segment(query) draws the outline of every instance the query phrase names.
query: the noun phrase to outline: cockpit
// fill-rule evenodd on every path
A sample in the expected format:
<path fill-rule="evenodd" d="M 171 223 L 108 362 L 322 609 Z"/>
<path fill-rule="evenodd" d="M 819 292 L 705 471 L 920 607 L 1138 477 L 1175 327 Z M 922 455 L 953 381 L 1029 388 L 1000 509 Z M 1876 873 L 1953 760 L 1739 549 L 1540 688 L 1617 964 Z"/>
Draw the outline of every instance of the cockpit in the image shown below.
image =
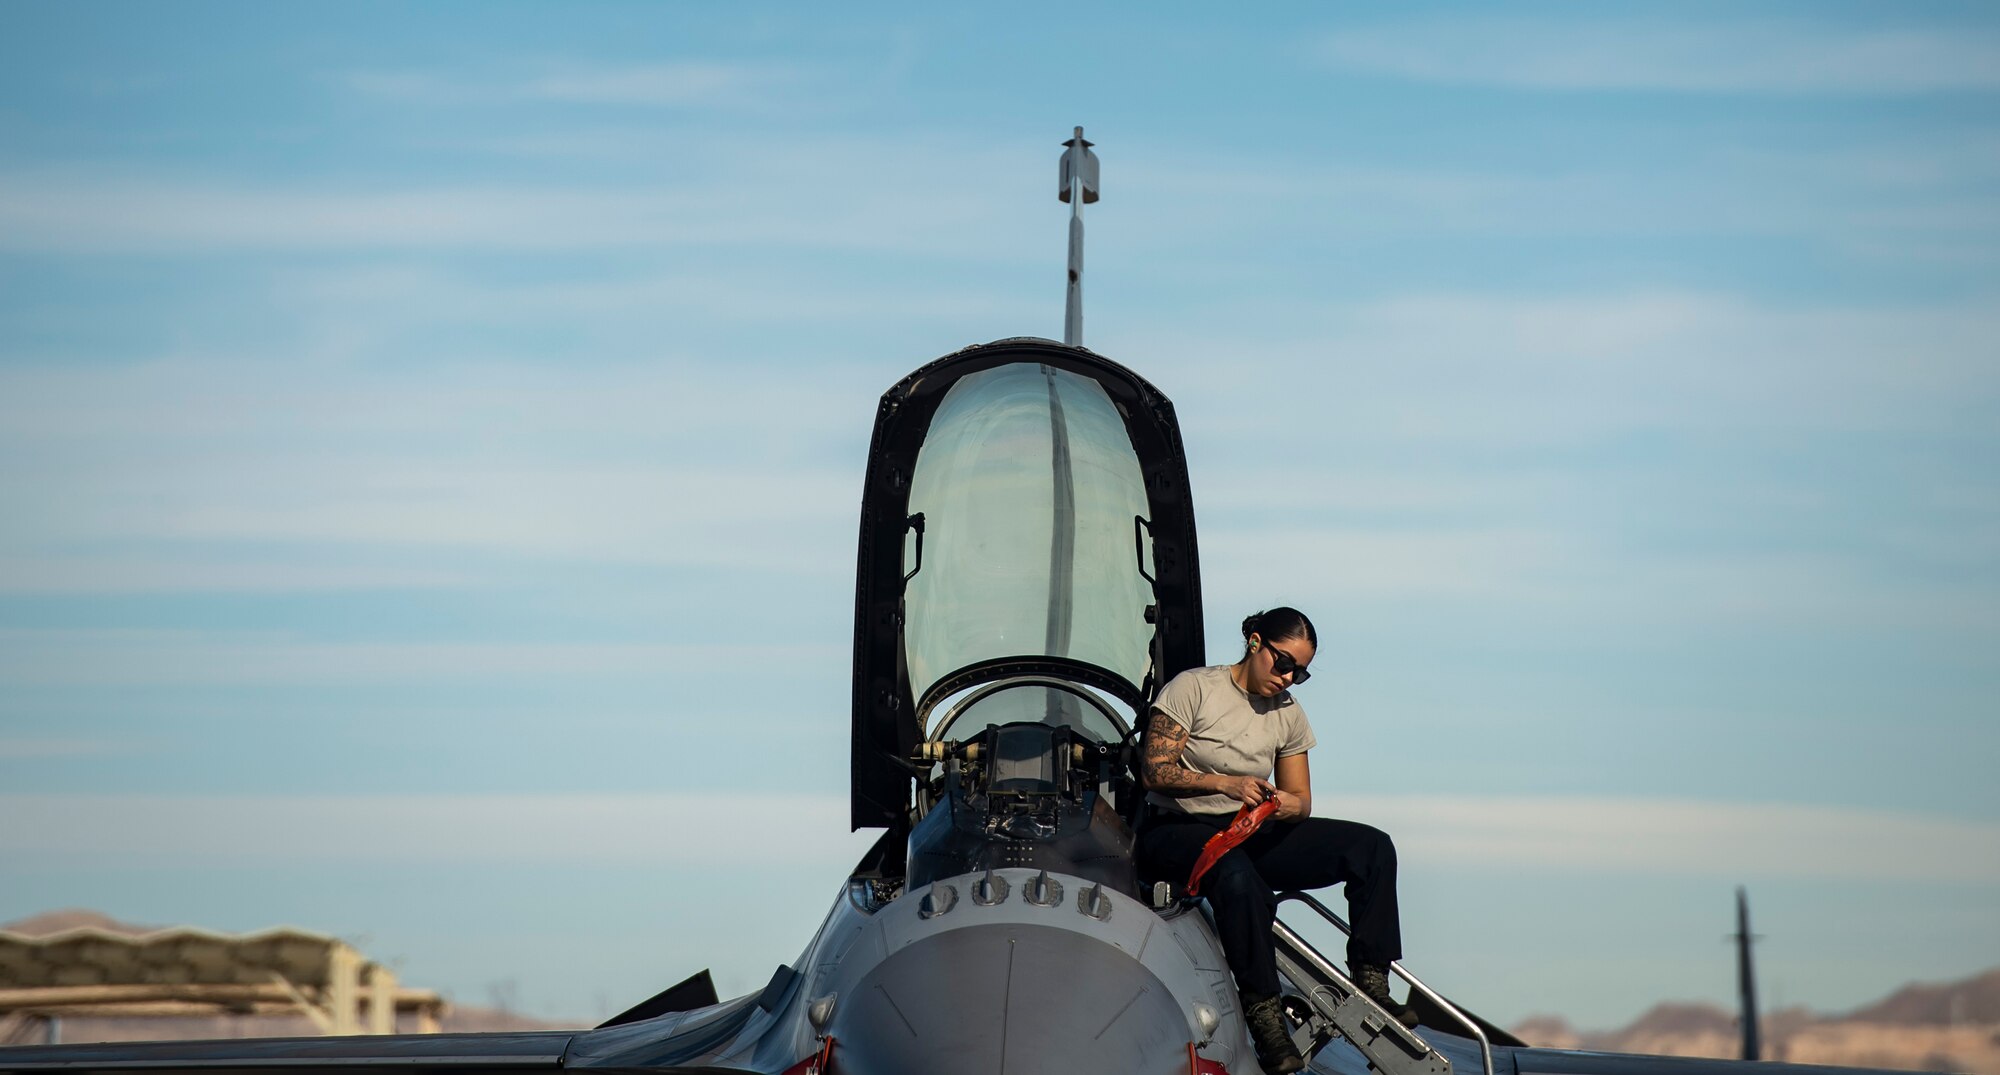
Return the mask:
<path fill-rule="evenodd" d="M 1130 833 L 1118 816 L 1133 800 L 1128 760 L 1137 720 L 1165 678 L 1202 660 L 1199 586 L 1185 464 L 1170 403 L 1137 375 L 1081 349 L 1042 340 L 1010 340 L 958 352 L 913 373 L 883 396 L 871 449 L 857 574 L 853 824 L 889 828 L 889 842 L 906 835 L 908 881 L 1001 865 L 1056 865 L 1130 888 Z"/>
<path fill-rule="evenodd" d="M 1026 677 L 980 687 L 954 706 L 919 752 L 931 769 L 918 775 L 916 813 L 921 820 L 937 803 L 954 798 L 989 812 L 983 827 L 990 835 L 1019 839 L 1053 838 L 1064 804 L 1088 811 L 1100 797 L 1113 809 L 1132 792 L 1124 751 L 1131 740 L 1129 726 L 1103 698 L 1060 680 Z"/>

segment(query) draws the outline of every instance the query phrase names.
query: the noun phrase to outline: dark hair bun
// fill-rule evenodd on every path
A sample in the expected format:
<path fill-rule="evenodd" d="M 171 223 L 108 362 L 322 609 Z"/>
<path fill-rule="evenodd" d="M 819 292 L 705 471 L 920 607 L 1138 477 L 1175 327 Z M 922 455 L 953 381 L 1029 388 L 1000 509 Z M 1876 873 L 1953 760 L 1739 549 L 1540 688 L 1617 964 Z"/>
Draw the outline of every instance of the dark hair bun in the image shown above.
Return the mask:
<path fill-rule="evenodd" d="M 1247 640 L 1253 633 L 1268 641 L 1281 641 L 1302 638 L 1317 648 L 1318 643 L 1316 631 L 1311 622 L 1304 614 L 1291 607 L 1282 606 L 1251 614 L 1243 620 L 1242 635 Z"/>

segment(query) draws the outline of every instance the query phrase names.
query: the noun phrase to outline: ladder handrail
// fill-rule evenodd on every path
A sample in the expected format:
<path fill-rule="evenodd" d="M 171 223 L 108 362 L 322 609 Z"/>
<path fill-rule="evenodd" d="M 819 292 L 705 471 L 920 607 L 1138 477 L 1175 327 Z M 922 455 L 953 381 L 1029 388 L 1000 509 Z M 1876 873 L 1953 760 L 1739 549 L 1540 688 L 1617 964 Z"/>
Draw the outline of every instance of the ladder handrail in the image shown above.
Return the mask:
<path fill-rule="evenodd" d="M 1467 1028 L 1480 1045 L 1484 1075 L 1494 1075 L 1492 1047 L 1486 1035 L 1476 1022 L 1445 999 L 1395 960 L 1388 964 L 1389 970 Z M 1314 897 L 1302 891 L 1292 890 L 1276 894 L 1274 908 L 1288 901 L 1298 901 L 1304 903 L 1345 934 L 1351 936 L 1353 930 L 1345 921 Z"/>

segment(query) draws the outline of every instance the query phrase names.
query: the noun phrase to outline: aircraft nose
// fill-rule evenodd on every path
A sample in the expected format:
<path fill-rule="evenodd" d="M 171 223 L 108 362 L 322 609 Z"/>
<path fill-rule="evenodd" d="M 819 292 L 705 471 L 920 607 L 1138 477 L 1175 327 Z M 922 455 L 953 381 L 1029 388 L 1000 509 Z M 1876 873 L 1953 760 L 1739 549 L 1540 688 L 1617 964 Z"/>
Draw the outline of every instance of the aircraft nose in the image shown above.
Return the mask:
<path fill-rule="evenodd" d="M 1113 945 L 1066 930 L 1032 925 L 995 923 L 954 929 L 915 941 L 874 966 L 841 997 L 828 1031 L 836 1038 L 834 1069 L 859 1075 L 932 1075 L 945 1071 L 1003 1075 L 1073 1075 L 1078 1072 L 1117 1072 L 1132 1075 L 1185 1075 L 1189 1066 L 1187 1046 L 1192 1034 L 1184 1000 L 1177 998 L 1156 975 Z"/>

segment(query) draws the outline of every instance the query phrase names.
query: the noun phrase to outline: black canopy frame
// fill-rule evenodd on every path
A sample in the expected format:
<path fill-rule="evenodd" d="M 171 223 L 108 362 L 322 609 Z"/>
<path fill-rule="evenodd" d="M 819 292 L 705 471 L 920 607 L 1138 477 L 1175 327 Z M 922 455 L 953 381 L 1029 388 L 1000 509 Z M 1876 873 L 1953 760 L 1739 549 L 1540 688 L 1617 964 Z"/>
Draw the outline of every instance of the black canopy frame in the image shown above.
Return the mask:
<path fill-rule="evenodd" d="M 923 711 L 944 697 L 937 688 L 927 692 L 924 707 L 913 697 L 903 644 L 904 596 L 909 577 L 902 562 L 913 471 L 936 410 L 951 387 L 967 375 L 1013 363 L 1040 363 L 1094 380 L 1117 408 L 1138 459 L 1148 503 L 1152 558 L 1152 670 L 1144 684 L 1131 684 L 1100 670 L 1078 680 L 1116 695 L 1142 713 L 1168 677 L 1205 661 L 1205 649 L 1193 508 L 1184 447 L 1171 402 L 1154 386 L 1126 368 L 1088 350 L 1037 338 L 1015 338 L 969 347 L 929 363 L 895 383 L 880 399 L 866 469 L 858 546 L 854 648 L 850 826 L 906 830 L 910 822 L 912 767 L 906 762 L 923 738 Z M 989 660 L 945 675 L 953 690 L 1012 675 L 1049 673 L 1053 662 L 1044 654 Z"/>

